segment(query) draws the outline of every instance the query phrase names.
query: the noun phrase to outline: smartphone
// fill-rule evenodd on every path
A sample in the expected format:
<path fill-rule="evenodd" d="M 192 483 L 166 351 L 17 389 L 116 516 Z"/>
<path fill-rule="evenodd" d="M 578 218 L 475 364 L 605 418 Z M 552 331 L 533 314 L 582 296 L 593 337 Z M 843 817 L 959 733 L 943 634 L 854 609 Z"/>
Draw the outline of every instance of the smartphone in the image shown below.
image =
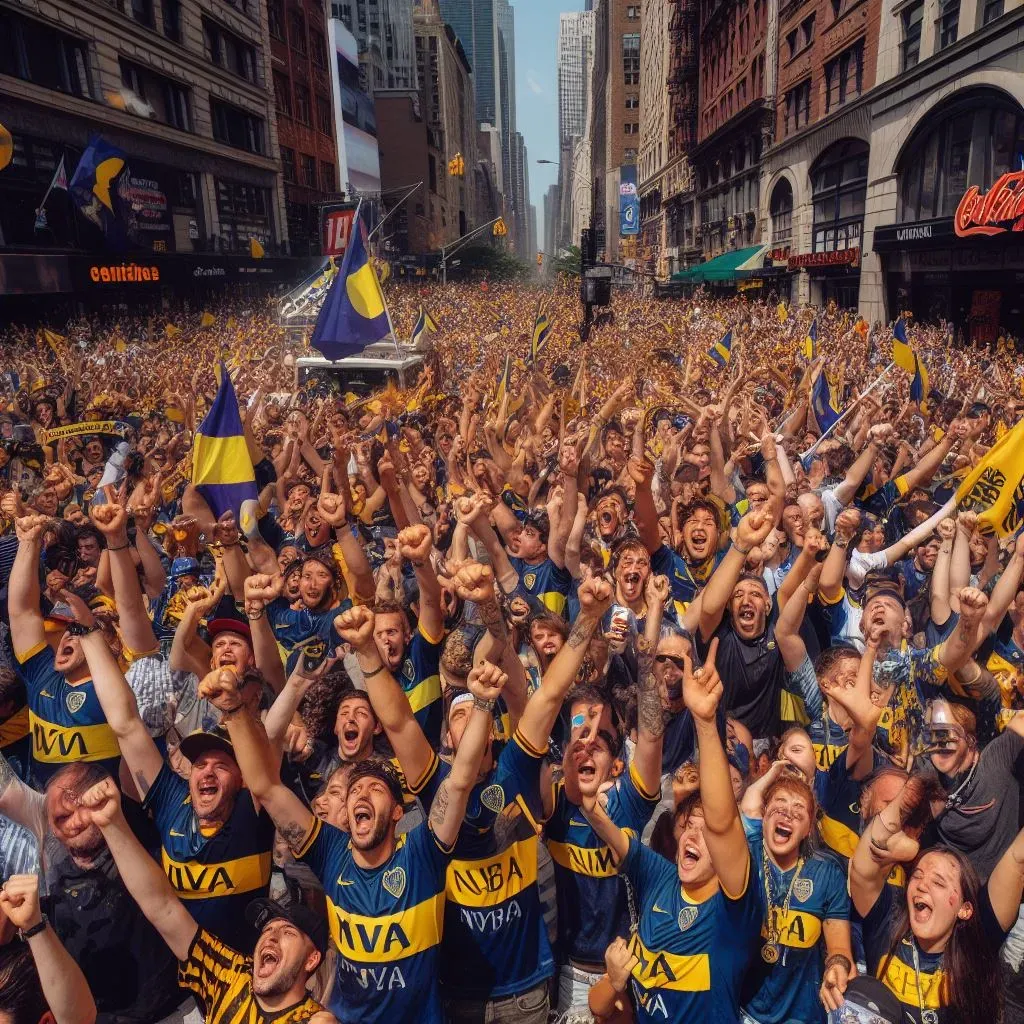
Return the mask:
<path fill-rule="evenodd" d="M 302 646 L 302 669 L 304 673 L 310 673 L 316 670 L 323 662 L 327 653 L 327 645 L 321 638 L 312 638 Z"/>

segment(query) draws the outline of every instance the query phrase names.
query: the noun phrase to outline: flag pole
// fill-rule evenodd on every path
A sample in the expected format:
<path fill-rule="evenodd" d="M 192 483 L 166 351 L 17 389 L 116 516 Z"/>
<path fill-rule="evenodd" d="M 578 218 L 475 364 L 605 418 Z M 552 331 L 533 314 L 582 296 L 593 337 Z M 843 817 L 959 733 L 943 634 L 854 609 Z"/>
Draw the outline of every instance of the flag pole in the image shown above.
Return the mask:
<path fill-rule="evenodd" d="M 856 409 L 865 397 L 879 385 L 896 364 L 893 360 L 888 365 L 870 386 L 845 410 L 841 414 L 835 421 L 814 443 L 808 450 L 800 455 L 801 460 L 810 457 L 844 419 Z"/>

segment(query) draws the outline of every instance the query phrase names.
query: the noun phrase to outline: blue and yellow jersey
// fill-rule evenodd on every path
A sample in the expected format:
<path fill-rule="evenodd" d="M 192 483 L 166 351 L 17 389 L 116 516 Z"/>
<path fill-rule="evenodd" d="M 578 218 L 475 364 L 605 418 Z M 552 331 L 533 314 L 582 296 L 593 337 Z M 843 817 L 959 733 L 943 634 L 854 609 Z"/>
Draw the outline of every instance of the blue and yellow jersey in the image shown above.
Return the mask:
<path fill-rule="evenodd" d="M 799 877 L 794 880 L 796 866 L 784 872 L 764 855 L 762 823 L 759 819 L 744 819 L 758 886 L 765 888 L 764 870 L 771 872 L 772 908 L 765 903 L 765 916 L 761 928 L 761 938 L 765 943 L 775 934 L 780 956 L 774 964 L 768 964 L 759 956 L 754 958 L 745 979 L 742 999 L 745 1011 L 762 1024 L 782 1024 L 795 1020 L 808 1024 L 825 1021 L 825 1011 L 819 998 L 824 959 L 823 925 L 826 920 L 849 920 L 850 904 L 845 875 L 835 861 L 825 856 L 812 856 L 803 863 Z M 793 882 L 789 911 L 783 911 L 784 896 Z"/>
<path fill-rule="evenodd" d="M 700 566 L 691 566 L 682 556 L 667 545 L 663 545 L 651 555 L 651 573 L 668 576 L 672 599 L 677 619 L 681 621 L 689 604 L 693 602 L 722 558 L 724 553 L 717 553 Z"/>
<path fill-rule="evenodd" d="M 559 953 L 562 963 L 569 959 L 586 964 L 602 965 L 606 948 L 615 937 L 629 934 L 629 918 L 625 887 L 615 866 L 611 851 L 600 839 L 585 818 L 581 809 L 566 798 L 563 780 L 555 783 L 553 811 L 545 826 L 545 839 L 554 864 L 558 898 L 558 927 Z M 646 792 L 632 767 L 608 793 L 607 812 L 612 821 L 632 837 L 640 835 L 660 799 L 660 791 Z"/>
<path fill-rule="evenodd" d="M 27 703 L 0 724 L 0 751 L 16 776 L 24 782 L 29 783 L 31 770 L 31 735 L 30 712 Z"/>
<path fill-rule="evenodd" d="M 317 874 L 325 889 L 330 934 L 338 953 L 335 984 L 328 1007 L 343 1024 L 385 1024 L 414 1020 L 422 1024 L 443 1024 L 439 984 L 440 947 L 443 925 L 447 867 L 452 853 L 443 847 L 426 822 L 399 837 L 392 857 L 377 869 L 363 869 L 355 862 L 348 834 L 318 820 L 298 856 Z"/>
<path fill-rule="evenodd" d="M 999 700 L 992 699 L 982 702 L 990 721 L 986 721 L 980 705 L 978 709 L 979 738 L 983 741 L 992 738 L 993 732 L 1001 732 L 1018 710 L 1024 709 L 1024 695 L 1021 691 L 1021 682 L 1024 677 L 1024 653 L 1014 640 L 1011 632 L 1004 634 L 1000 632 L 987 639 L 977 657 L 992 674 L 999 686 Z"/>
<path fill-rule="evenodd" d="M 528 990 L 553 974 L 554 964 L 537 885 L 539 840 L 535 823 L 541 815 L 540 774 L 545 751 L 535 750 L 519 732 L 505 746 L 493 770 L 473 788 L 448 873 L 441 980 L 461 997 L 485 999 L 499 998 Z M 440 759 L 419 794 L 425 807 L 429 807 L 451 765 Z"/>
<path fill-rule="evenodd" d="M 848 739 L 846 734 L 840 726 L 827 715 L 809 723 L 807 730 L 811 740 L 818 770 L 827 772 L 832 766 L 846 751 L 848 744 Z"/>
<path fill-rule="evenodd" d="M 161 863 L 172 887 L 199 925 L 227 945 L 244 954 L 252 953 L 257 936 L 246 920 L 245 909 L 250 900 L 267 896 L 272 867 L 273 823 L 265 812 L 257 813 L 248 790 L 239 791 L 229 819 L 217 830 L 209 833 L 201 828 L 191 803 L 189 785 L 165 763 L 145 798 L 144 807 L 151 812 L 161 840 Z"/>
<path fill-rule="evenodd" d="M 267 617 L 290 674 L 297 663 L 300 648 L 304 642 L 316 638 L 325 643 L 329 655 L 341 643 L 340 638 L 333 626 L 334 619 L 344 611 L 352 607 L 352 602 L 346 599 L 334 608 L 318 613 L 305 608 L 293 610 L 285 598 L 279 598 L 266 606 Z"/>
<path fill-rule="evenodd" d="M 47 644 L 42 643 L 27 652 L 16 654 L 27 690 L 32 746 L 32 771 L 35 782 L 41 787 L 64 765 L 81 761 L 99 763 L 117 779 L 120 759 L 120 752 L 116 737 L 107 722 L 90 678 L 73 685 L 54 666 L 54 653 Z"/>
<path fill-rule="evenodd" d="M 718 886 L 702 900 L 692 899 L 681 887 L 675 862 L 667 860 L 631 836 L 628 853 L 620 869 L 635 891 L 639 924 L 629 943 L 639 962 L 631 974 L 639 1021 L 700 1021 L 706 1024 L 734 1024 L 739 1018 L 739 994 L 742 978 L 754 954 L 763 911 L 761 895 L 752 867 L 743 892 L 733 900 Z"/>
<path fill-rule="evenodd" d="M 416 719 L 432 748 L 439 749 L 444 717 L 439 670 L 443 636 L 434 639 L 427 636 L 420 625 L 410 641 L 397 677 Z"/>
<path fill-rule="evenodd" d="M 534 606 L 539 605 L 558 615 L 564 615 L 568 596 L 572 587 L 572 577 L 569 571 L 556 565 L 549 557 L 534 566 L 519 557 L 514 557 L 509 559 L 519 576 L 519 582 L 516 592 Z"/>

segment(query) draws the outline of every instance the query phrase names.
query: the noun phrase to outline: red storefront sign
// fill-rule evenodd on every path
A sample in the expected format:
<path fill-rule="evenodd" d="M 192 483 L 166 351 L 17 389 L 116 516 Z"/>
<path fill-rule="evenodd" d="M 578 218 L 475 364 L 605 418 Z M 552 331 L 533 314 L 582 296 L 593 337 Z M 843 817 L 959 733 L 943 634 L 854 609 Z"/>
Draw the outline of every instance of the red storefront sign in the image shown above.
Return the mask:
<path fill-rule="evenodd" d="M 995 182 L 987 194 L 982 195 L 977 186 L 971 186 L 959 202 L 954 219 L 954 228 L 957 236 L 966 237 L 977 235 L 993 236 L 1011 231 L 1024 232 L 1024 170 L 1004 174 Z"/>
<path fill-rule="evenodd" d="M 859 247 L 854 247 L 843 250 L 807 253 L 792 255 L 788 258 L 787 266 L 789 271 L 805 268 L 834 267 L 858 265 L 860 252 Z"/>
<path fill-rule="evenodd" d="M 766 255 L 768 260 L 775 266 L 782 265 L 786 265 L 790 255 L 791 251 L 789 246 L 781 246 L 771 249 Z"/>
<path fill-rule="evenodd" d="M 354 209 L 333 210 L 325 213 L 324 222 L 324 241 L 323 256 L 338 256 L 343 255 L 347 247 L 355 213 Z"/>

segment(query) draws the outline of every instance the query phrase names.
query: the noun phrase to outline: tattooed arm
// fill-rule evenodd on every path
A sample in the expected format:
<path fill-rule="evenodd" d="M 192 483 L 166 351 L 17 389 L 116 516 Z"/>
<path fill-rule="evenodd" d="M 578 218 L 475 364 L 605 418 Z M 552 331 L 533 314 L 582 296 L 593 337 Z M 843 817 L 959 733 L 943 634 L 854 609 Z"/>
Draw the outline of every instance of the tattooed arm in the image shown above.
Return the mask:
<path fill-rule="evenodd" d="M 606 581 L 595 577 L 585 582 L 579 589 L 580 613 L 573 625 L 567 640 L 555 657 L 544 674 L 540 688 L 530 697 L 519 725 L 519 731 L 534 750 L 546 750 L 549 736 L 566 696 L 574 682 L 585 657 L 590 640 L 612 600 L 612 588 Z"/>
<path fill-rule="evenodd" d="M 643 643 L 639 652 L 638 707 L 638 737 L 633 763 L 638 778 L 647 793 L 657 793 L 660 787 L 664 725 L 663 711 L 658 685 L 654 675 L 654 660 L 659 640 L 665 603 L 669 600 L 669 582 L 666 576 L 652 575 L 648 578 L 646 589 L 647 616 Z"/>

